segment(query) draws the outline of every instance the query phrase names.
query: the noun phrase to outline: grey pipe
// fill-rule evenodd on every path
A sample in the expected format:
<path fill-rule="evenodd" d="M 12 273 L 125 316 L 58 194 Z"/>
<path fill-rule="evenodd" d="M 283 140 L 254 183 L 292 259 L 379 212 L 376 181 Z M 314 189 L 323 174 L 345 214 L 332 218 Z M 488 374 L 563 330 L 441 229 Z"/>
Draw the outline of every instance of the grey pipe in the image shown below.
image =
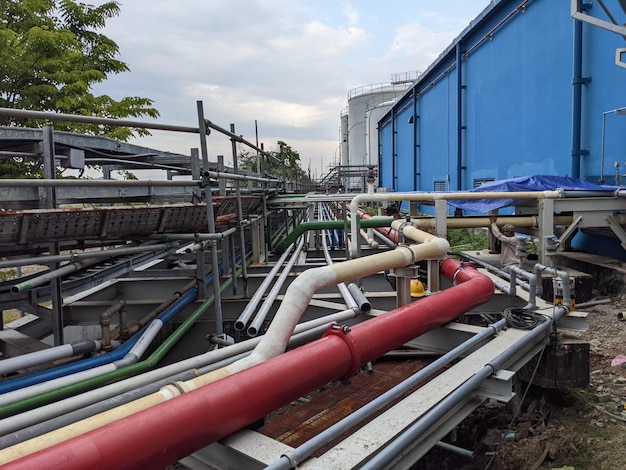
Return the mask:
<path fill-rule="evenodd" d="M 553 268 L 537 263 L 534 267 L 534 271 L 537 278 L 540 279 L 541 277 L 541 272 L 545 271 L 555 276 L 560 277 L 563 283 L 563 303 L 568 309 L 572 306 L 570 287 L 570 280 L 569 275 L 567 272 Z"/>
<path fill-rule="evenodd" d="M 194 370 L 215 362 L 243 353 L 252 351 L 261 340 L 261 336 L 237 343 L 226 348 L 216 349 L 200 355 L 96 389 L 0 420 L 0 432 L 8 439 L 10 434 L 16 431 L 63 415 L 104 400 L 112 399 L 129 391 L 189 370 L 193 371 L 194 377 L 198 374 Z M 342 322 L 355 317 L 355 312 L 351 310 L 345 310 L 297 325 L 294 334 L 310 330 L 321 326 L 325 328 L 331 322 Z"/>
<path fill-rule="evenodd" d="M 16 294 L 43 285 L 52 280 L 77 271 L 92 263 L 97 260 L 90 258 L 81 261 L 70 263 L 58 269 L 49 271 L 41 275 L 14 285 L 11 288 L 11 293 Z"/>
<path fill-rule="evenodd" d="M 143 355 L 162 328 L 164 324 L 158 317 L 151 322 L 141 336 L 136 342 L 128 353 L 121 359 L 113 362 L 113 363 L 117 369 L 136 363 Z"/>
<path fill-rule="evenodd" d="M 89 353 L 99 351 L 102 345 L 101 341 L 86 339 L 82 339 L 71 343 L 58 346 L 39 351 L 8 358 L 0 361 L 0 375 L 4 375 L 34 366 L 65 358 Z"/>
<path fill-rule="evenodd" d="M 235 228 L 231 228 L 227 230 L 222 232 L 208 233 L 186 233 L 174 234 L 170 233 L 164 234 L 154 234 L 149 237 L 153 239 L 170 240 L 221 240 L 230 235 L 234 233 L 237 230 Z"/>
<path fill-rule="evenodd" d="M 361 313 L 368 314 L 371 310 L 371 304 L 369 301 L 357 285 L 351 282 L 348 286 L 349 291 L 356 303 Z"/>
<path fill-rule="evenodd" d="M 357 410 L 331 426 L 297 448 L 290 451 L 266 468 L 266 470 L 288 470 L 301 463 L 320 449 L 344 433 L 400 397 L 412 388 L 439 371 L 443 367 L 470 351 L 491 336 L 495 334 L 506 325 L 506 320 L 502 319 L 486 328 L 482 331 L 453 349 L 413 375 Z"/>
<path fill-rule="evenodd" d="M 301 237 L 298 246 L 276 281 L 251 323 L 247 330 L 247 334 L 253 337 L 257 335 L 268 313 L 280 290 L 284 284 L 304 245 L 305 237 Z"/>
<path fill-rule="evenodd" d="M 474 456 L 473 451 L 456 446 L 442 441 L 438 441 L 435 445 L 443 449 L 463 456 L 472 458 Z"/>
<path fill-rule="evenodd" d="M 199 134 L 199 128 L 195 127 L 155 123 L 149 122 L 126 120 L 109 118 L 58 113 L 26 110 L 11 108 L 0 108 L 0 115 L 22 118 L 80 123 L 99 124 L 120 127 L 129 127 L 170 131 Z M 214 123 L 208 120 L 203 119 L 204 129 L 209 128 L 213 129 L 237 141 L 242 143 L 264 155 L 276 159 L 276 157 L 267 152 L 248 141 L 241 136 L 238 136 Z"/>
<path fill-rule="evenodd" d="M 96 251 L 81 253 L 75 253 L 64 255 L 58 255 L 34 257 L 14 259 L 0 262 L 0 268 L 39 264 L 45 264 L 54 262 L 71 261 L 87 258 L 96 258 L 123 255 L 136 253 L 153 252 L 163 249 L 178 248 L 179 244 L 175 242 L 169 242 L 167 243 L 141 246 L 121 248 L 112 248 Z"/>
<path fill-rule="evenodd" d="M 90 379 L 115 370 L 115 366 L 110 363 L 95 367 L 72 374 L 60 377 L 47 381 L 24 387 L 1 394 L 0 395 L 0 407 L 8 404 L 13 403 L 70 385 L 81 381 Z"/>
<path fill-rule="evenodd" d="M 156 392 L 162 387 L 177 381 L 185 381 L 196 377 L 200 374 L 205 374 L 226 366 L 237 360 L 241 359 L 250 354 L 251 350 L 246 351 L 209 364 L 200 368 L 184 371 L 147 384 L 93 404 L 28 427 L 10 433 L 0 437 L 0 449 L 6 448 L 66 426 L 119 406 L 126 404 L 135 400 Z M 289 347 L 297 347 L 320 337 L 328 329 L 328 325 L 322 325 L 294 335 L 289 342 Z"/>
<path fill-rule="evenodd" d="M 528 292 L 529 292 L 528 304 L 522 308 L 532 310 L 536 308 L 536 303 L 537 289 L 538 279 L 536 275 L 518 267 L 513 266 L 508 269 L 514 272 L 518 275 L 528 280 L 529 286 Z"/>
<path fill-rule="evenodd" d="M 490 363 L 485 366 L 425 414 L 369 460 L 360 468 L 364 470 L 379 470 L 388 466 L 404 451 L 408 448 L 424 433 L 438 422 L 460 402 L 468 396 L 474 393 L 475 389 L 486 379 L 493 375 L 519 352 L 531 344 L 539 342 L 542 336 L 547 336 L 552 326 L 561 316 L 570 310 L 566 307 L 558 307 L 554 313 L 554 318 L 550 318 L 533 329 L 523 338 L 498 356 Z"/>
<path fill-rule="evenodd" d="M 263 296 L 272 282 L 277 273 L 280 269 L 294 247 L 292 243 L 280 257 L 270 271 L 266 276 L 236 321 L 234 326 L 236 330 L 240 331 L 244 329 L 249 321 Z"/>
<path fill-rule="evenodd" d="M 344 282 L 337 284 L 337 287 L 348 308 L 361 311 L 357 302 L 349 290 Z M 322 246 L 325 259 L 328 265 L 333 265 L 333 260 L 328 249 L 327 238 L 328 230 L 322 230 Z M 326 205 L 322 203 L 319 203 L 319 210 L 323 220 L 331 220 L 331 215 L 330 211 Z"/>
<path fill-rule="evenodd" d="M 342 297 L 348 308 L 353 309 L 359 310 L 357 303 L 349 291 L 344 282 L 337 284 L 336 288 L 337 287 Z M 333 261 L 328 249 L 327 240 L 326 236 L 327 232 L 326 230 L 322 230 L 322 243 L 325 259 L 328 265 L 332 265 Z"/>

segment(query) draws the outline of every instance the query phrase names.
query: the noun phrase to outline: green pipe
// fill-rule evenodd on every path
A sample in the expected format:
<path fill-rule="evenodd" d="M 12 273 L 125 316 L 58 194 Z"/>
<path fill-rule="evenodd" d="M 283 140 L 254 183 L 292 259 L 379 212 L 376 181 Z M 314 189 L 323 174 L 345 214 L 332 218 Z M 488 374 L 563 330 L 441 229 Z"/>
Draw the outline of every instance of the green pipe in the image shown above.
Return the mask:
<path fill-rule="evenodd" d="M 0 408 L 0 418 L 4 418 L 45 405 L 106 385 L 153 369 L 163 358 L 188 331 L 198 319 L 214 303 L 214 296 L 210 296 L 207 300 L 200 305 L 146 360 L 107 373 L 53 390 L 6 405 Z M 220 292 L 226 290 L 232 283 L 232 278 L 227 278 L 220 287 Z M 240 268 L 236 271 L 238 277 L 244 269 Z"/>
<path fill-rule="evenodd" d="M 288 246 L 295 242 L 301 234 L 308 230 L 339 229 L 344 229 L 344 220 L 332 220 L 330 221 L 315 221 L 305 222 L 299 225 L 276 246 L 275 251 L 278 255 L 282 254 Z M 393 217 L 378 217 L 359 221 L 362 228 L 389 227 L 394 219 Z"/>

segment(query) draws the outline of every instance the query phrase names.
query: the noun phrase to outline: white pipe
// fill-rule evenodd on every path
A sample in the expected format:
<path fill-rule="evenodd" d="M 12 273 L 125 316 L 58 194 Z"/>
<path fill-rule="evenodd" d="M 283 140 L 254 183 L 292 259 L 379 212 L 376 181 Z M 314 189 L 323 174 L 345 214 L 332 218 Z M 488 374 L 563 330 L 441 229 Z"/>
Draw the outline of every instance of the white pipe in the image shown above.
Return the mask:
<path fill-rule="evenodd" d="M 1 420 L 0 425 L 3 434 L 16 431 L 109 398 L 158 380 L 171 376 L 189 369 L 196 369 L 229 357 L 249 351 L 261 341 L 260 337 L 240 342 L 225 348 L 217 349 L 189 359 L 173 364 L 93 390 Z M 132 409 L 121 406 L 35 438 L 24 442 L 25 446 L 20 452 L 21 456 L 43 449 L 119 419 L 150 406 L 148 404 L 166 400 L 163 395 L 158 392 L 142 399 L 134 400 Z M 342 322 L 355 317 L 359 313 L 352 310 L 344 310 L 297 325 L 294 330 L 295 334 L 335 322 Z M 0 462 L 7 462 L 15 459 L 7 456 L 12 453 L 11 447 L 0 451 Z"/>
<path fill-rule="evenodd" d="M 4 375 L 37 365 L 81 354 L 97 351 L 101 348 L 101 341 L 81 340 L 66 344 L 31 353 L 5 359 L 0 362 L 0 375 Z"/>
<path fill-rule="evenodd" d="M 353 241 L 357 240 L 359 227 L 358 216 L 358 209 L 360 204 L 366 202 L 405 201 L 469 200 L 484 199 L 533 199 L 556 198 L 562 197 L 562 190 L 556 190 L 552 191 L 520 192 L 467 192 L 445 193 L 386 193 L 360 194 L 356 196 L 350 201 L 351 233 L 351 238 Z M 351 247 L 351 255 L 353 258 L 358 256 L 357 244 L 353 243 Z"/>
<path fill-rule="evenodd" d="M 444 257 L 449 249 L 449 243 L 445 240 L 420 230 L 401 220 L 392 222 L 392 228 L 402 232 L 406 237 L 420 243 L 412 246 L 399 246 L 395 250 L 318 268 L 309 269 L 297 277 L 287 290 L 284 298 L 268 330 L 251 355 L 226 367 L 185 382 L 179 382 L 164 387 L 158 392 L 125 405 L 31 440 L 0 452 L 0 461 L 10 461 L 16 458 L 13 453 L 17 451 L 23 456 L 51 446 L 75 436 L 156 405 L 165 401 L 253 366 L 284 352 L 289 339 L 302 315 L 315 293 L 323 288 L 360 277 L 386 270 L 409 265 L 421 260 Z"/>
<path fill-rule="evenodd" d="M 279 293 L 286 280 L 299 256 L 304 245 L 305 237 L 301 237 L 300 241 L 293 255 L 285 266 L 279 277 L 267 296 L 251 323 L 247 330 L 248 336 L 256 336 L 262 325 L 272 305 Z"/>
<path fill-rule="evenodd" d="M 26 387 L 9 392 L 0 395 L 0 406 L 5 405 L 19 401 L 66 386 L 104 374 L 116 370 L 115 366 L 111 363 L 107 364 L 76 373 Z"/>
<path fill-rule="evenodd" d="M 22 456 L 50 446 L 79 434 L 106 424 L 160 403 L 253 366 L 284 352 L 289 339 L 302 315 L 315 293 L 321 289 L 360 277 L 386 270 L 409 265 L 421 260 L 444 257 L 449 249 L 449 243 L 445 240 L 420 230 L 401 220 L 392 222 L 392 228 L 402 232 L 406 237 L 420 243 L 412 246 L 399 246 L 395 250 L 318 268 L 309 269 L 298 276 L 290 285 L 270 327 L 250 356 L 236 362 L 224 368 L 203 375 L 191 380 L 166 386 L 158 392 L 75 424 L 26 442 L 20 449 Z M 16 449 L 10 448 L 0 452 L 0 460 L 7 455 Z"/>
<path fill-rule="evenodd" d="M 294 244 L 291 244 L 276 262 L 274 266 L 266 276 L 238 318 L 235 323 L 235 329 L 240 331 L 244 329 L 257 308 L 260 301 L 269 286 L 273 281 L 277 273 L 283 265 L 286 259 L 294 248 Z"/>
<path fill-rule="evenodd" d="M 266 334 L 250 356 L 225 368 L 228 375 L 241 371 L 283 353 L 288 340 L 300 318 L 315 293 L 324 288 L 378 272 L 409 265 L 424 259 L 444 257 L 449 249 L 449 244 L 446 240 L 420 230 L 401 220 L 392 221 L 392 228 L 402 232 L 405 236 L 420 244 L 409 246 L 400 246 L 394 250 L 304 271 L 291 283 L 279 308 Z"/>
<path fill-rule="evenodd" d="M 360 310 L 360 309 L 356 301 L 353 297 L 346 285 L 343 282 L 336 285 L 342 297 L 346 304 L 349 309 L 353 309 Z M 326 261 L 328 265 L 332 265 L 333 261 L 328 249 L 328 246 L 326 240 L 326 230 L 322 230 L 322 243 L 324 255 Z"/>

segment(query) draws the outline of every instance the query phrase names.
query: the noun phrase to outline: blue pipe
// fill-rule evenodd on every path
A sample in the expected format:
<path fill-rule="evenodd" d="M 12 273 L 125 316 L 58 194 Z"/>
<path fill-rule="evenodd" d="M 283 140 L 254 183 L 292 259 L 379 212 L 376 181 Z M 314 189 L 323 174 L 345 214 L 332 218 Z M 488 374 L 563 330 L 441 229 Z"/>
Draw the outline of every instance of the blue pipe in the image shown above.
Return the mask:
<path fill-rule="evenodd" d="M 143 327 L 139 332 L 114 351 L 50 369 L 0 383 L 0 394 L 9 392 L 87 370 L 96 367 L 108 364 L 123 359 L 148 328 L 149 324 Z M 157 318 L 166 324 L 179 313 L 183 308 L 194 300 L 197 296 L 198 288 L 192 288 L 184 294 L 171 305 L 162 312 Z M 205 285 L 209 285 L 213 280 L 213 275 L 211 272 L 205 279 Z"/>
<path fill-rule="evenodd" d="M 582 86 L 588 84 L 590 80 L 582 76 L 583 31 L 583 23 L 578 20 L 574 20 L 573 55 L 572 104 L 572 138 L 571 161 L 571 177 L 576 178 L 580 178 L 581 156 L 587 153 L 581 149 L 582 108 Z"/>
<path fill-rule="evenodd" d="M 14 379 L 0 384 L 0 394 L 6 393 L 12 391 L 87 370 L 96 367 L 108 364 L 124 358 L 148 327 L 146 324 L 139 332 L 114 351 L 50 369 Z M 170 320 L 197 296 L 197 288 L 192 288 L 169 307 L 160 314 L 158 318 L 165 323 Z M 210 276 L 212 280 L 212 273 Z"/>
<path fill-rule="evenodd" d="M 456 46 L 456 59 L 457 81 L 457 163 L 457 175 L 456 173 L 457 182 L 456 187 L 457 191 L 461 191 L 463 188 L 463 154 L 462 150 L 463 144 L 463 132 L 465 128 L 462 122 L 463 111 L 462 102 L 463 96 L 462 89 L 463 91 L 462 78 L 462 57 L 461 42 L 459 41 Z"/>

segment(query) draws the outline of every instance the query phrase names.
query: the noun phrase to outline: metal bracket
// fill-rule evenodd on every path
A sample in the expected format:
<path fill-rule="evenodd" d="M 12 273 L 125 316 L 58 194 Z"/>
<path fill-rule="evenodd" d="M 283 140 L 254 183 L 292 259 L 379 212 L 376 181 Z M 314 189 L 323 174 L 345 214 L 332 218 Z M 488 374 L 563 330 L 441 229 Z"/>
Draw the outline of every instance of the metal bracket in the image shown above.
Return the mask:
<path fill-rule="evenodd" d="M 626 233 L 619 223 L 615 219 L 612 215 L 608 215 L 606 218 L 608 224 L 611 229 L 617 236 L 621 240 L 621 245 L 626 251 Z"/>
<path fill-rule="evenodd" d="M 590 4 L 579 2 L 579 0 L 571 0 L 571 15 L 574 19 L 591 24 L 593 25 L 620 35 L 626 38 L 626 27 L 620 26 L 611 22 L 605 21 L 585 13 L 583 12 L 590 9 Z M 581 7 L 579 10 L 579 3 Z"/>
<path fill-rule="evenodd" d="M 557 243 L 558 245 L 557 251 L 561 251 L 566 243 L 564 243 L 573 233 L 577 228 L 583 218 L 580 214 L 573 222 L 564 232 L 559 239 Z"/>
<path fill-rule="evenodd" d="M 494 399 L 501 402 L 507 403 L 515 396 L 512 385 L 512 380 L 515 374 L 513 371 L 503 369 L 499 369 L 493 376 L 483 381 L 481 385 L 476 390 L 477 394 L 484 397 Z"/>

